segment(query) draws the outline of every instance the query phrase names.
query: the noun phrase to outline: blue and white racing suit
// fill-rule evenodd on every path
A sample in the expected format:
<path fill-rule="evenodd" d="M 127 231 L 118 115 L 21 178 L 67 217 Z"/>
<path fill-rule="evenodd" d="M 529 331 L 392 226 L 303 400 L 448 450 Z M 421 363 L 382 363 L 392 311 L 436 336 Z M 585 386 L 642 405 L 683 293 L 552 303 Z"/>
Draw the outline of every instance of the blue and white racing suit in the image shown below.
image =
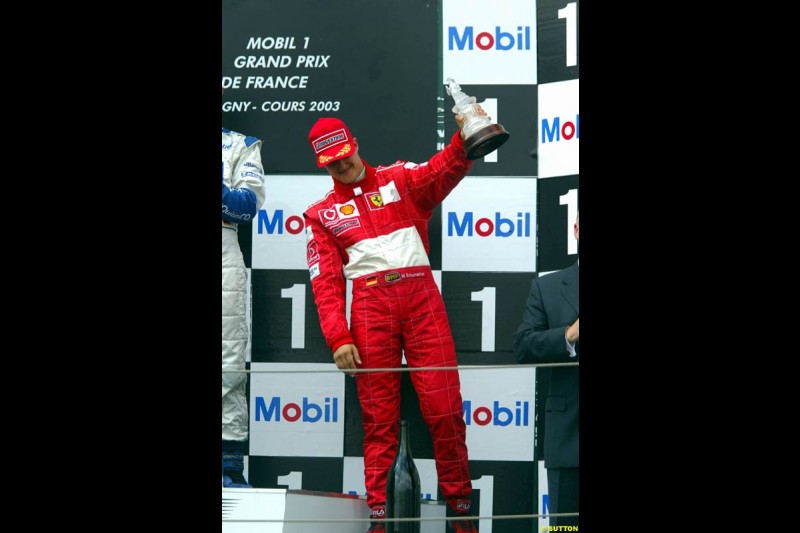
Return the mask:
<path fill-rule="evenodd" d="M 245 351 L 249 333 L 246 318 L 246 270 L 237 235 L 238 224 L 250 223 L 265 200 L 265 186 L 260 151 L 262 142 L 258 139 L 222 128 L 222 369 L 228 371 L 245 369 L 246 357 Z M 248 413 L 246 399 L 247 374 L 243 372 L 222 372 L 222 440 L 233 441 L 242 441 L 248 438 Z"/>

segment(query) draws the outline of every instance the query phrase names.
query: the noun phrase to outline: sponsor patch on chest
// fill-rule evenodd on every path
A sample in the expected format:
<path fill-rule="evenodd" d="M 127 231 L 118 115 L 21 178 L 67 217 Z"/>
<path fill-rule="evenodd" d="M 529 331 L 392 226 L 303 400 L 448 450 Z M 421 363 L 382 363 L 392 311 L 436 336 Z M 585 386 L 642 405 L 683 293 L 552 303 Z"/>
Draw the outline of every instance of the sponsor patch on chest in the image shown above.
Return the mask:
<path fill-rule="evenodd" d="M 360 214 L 354 200 L 351 200 L 343 204 L 336 204 L 330 208 L 319 210 L 318 215 L 320 220 L 326 227 L 338 224 L 342 221 L 350 219 L 358 218 Z"/>
<path fill-rule="evenodd" d="M 335 236 L 340 234 L 348 230 L 361 226 L 360 220 L 355 219 L 353 220 L 349 220 L 344 222 L 339 225 L 332 227 L 330 231 Z"/>

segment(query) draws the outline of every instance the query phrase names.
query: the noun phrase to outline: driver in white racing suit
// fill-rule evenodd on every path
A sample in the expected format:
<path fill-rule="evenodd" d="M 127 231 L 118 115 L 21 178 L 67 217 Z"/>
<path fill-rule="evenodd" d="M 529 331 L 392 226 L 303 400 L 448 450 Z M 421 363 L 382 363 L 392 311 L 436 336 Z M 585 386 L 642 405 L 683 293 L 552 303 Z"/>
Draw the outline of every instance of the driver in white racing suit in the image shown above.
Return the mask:
<path fill-rule="evenodd" d="M 248 413 L 246 397 L 247 375 L 244 371 L 246 360 L 245 350 L 249 334 L 246 319 L 246 268 L 238 241 L 237 224 L 251 223 L 265 199 L 265 189 L 260 150 L 262 143 L 259 139 L 222 128 L 222 377 L 222 449 L 223 483 L 225 487 L 250 488 L 243 474 L 244 443 L 248 437 Z"/>

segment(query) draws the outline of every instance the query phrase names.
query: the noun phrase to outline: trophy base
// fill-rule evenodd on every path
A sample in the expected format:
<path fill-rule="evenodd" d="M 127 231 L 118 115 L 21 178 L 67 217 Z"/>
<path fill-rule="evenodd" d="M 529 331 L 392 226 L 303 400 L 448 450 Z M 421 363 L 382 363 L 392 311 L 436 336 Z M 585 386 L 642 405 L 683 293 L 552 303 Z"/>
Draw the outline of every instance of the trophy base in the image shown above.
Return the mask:
<path fill-rule="evenodd" d="M 474 160 L 482 157 L 494 151 L 507 141 L 509 134 L 500 124 L 493 124 L 483 128 L 469 136 L 464 142 L 464 146 L 468 160 Z"/>

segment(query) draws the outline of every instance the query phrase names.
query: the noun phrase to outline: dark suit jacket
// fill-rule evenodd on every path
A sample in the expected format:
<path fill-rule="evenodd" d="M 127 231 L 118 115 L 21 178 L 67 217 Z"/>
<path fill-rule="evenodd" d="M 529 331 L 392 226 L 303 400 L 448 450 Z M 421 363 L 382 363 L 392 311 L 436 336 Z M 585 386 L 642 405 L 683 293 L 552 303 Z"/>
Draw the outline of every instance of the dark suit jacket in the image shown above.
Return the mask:
<path fill-rule="evenodd" d="M 579 362 L 579 341 L 576 345 L 577 357 L 570 358 L 565 339 L 565 331 L 579 316 L 579 270 L 577 261 L 572 267 L 534 279 L 531 284 L 522 323 L 514 334 L 514 352 L 520 364 L 564 362 Z M 577 366 L 550 367 L 551 374 L 548 394 L 545 405 L 544 456 L 545 468 L 578 467 L 579 445 L 579 374 Z"/>

